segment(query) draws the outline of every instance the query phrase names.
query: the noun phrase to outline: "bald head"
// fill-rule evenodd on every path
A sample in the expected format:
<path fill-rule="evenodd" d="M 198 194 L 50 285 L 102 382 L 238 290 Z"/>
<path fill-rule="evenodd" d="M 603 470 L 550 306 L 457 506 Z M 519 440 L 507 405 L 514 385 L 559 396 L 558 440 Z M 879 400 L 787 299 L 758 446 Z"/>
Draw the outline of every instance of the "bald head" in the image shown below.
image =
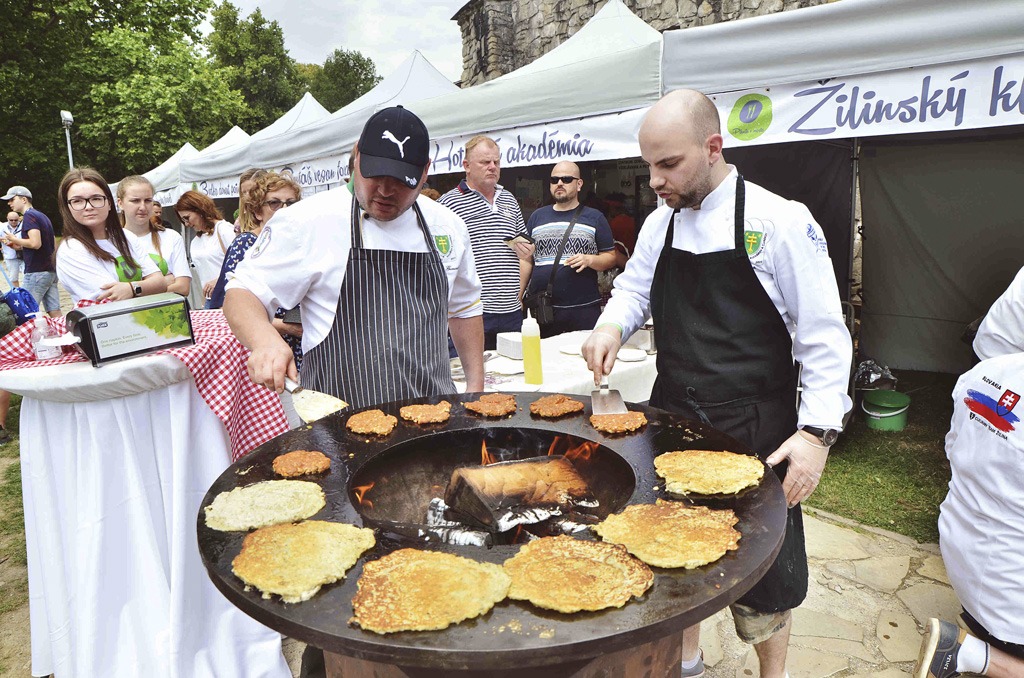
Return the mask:
<path fill-rule="evenodd" d="M 555 165 L 551 173 L 554 176 L 571 176 L 580 177 L 581 175 L 579 167 L 576 163 L 569 161 L 561 161 Z"/>
<path fill-rule="evenodd" d="M 668 93 L 654 105 L 646 115 L 639 134 L 644 135 L 645 129 L 654 130 L 658 133 L 667 133 L 684 134 L 697 144 L 702 144 L 711 136 L 721 133 L 720 118 L 715 104 L 703 93 L 689 89 L 681 89 Z"/>
<path fill-rule="evenodd" d="M 580 169 L 576 163 L 569 161 L 561 161 L 554 166 L 551 171 L 551 177 L 552 183 L 550 187 L 550 191 L 555 203 L 554 209 L 559 210 L 575 209 L 578 205 L 578 196 L 583 184 L 581 177 Z"/>

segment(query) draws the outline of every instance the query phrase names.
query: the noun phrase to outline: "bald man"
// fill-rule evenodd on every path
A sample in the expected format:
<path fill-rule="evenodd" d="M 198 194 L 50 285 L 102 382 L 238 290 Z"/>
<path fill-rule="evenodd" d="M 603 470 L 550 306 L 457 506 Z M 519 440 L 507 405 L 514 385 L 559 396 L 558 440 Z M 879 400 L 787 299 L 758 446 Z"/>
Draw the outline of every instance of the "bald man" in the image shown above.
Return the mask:
<path fill-rule="evenodd" d="M 546 337 L 571 331 L 592 329 L 600 314 L 601 295 L 598 286 L 597 273 L 615 266 L 614 238 L 606 218 L 597 210 L 580 204 L 579 195 L 583 185 L 580 169 L 574 162 L 559 162 L 550 173 L 550 191 L 555 204 L 542 207 L 531 215 L 526 227 L 534 244 L 518 243 L 517 252 L 521 259 L 532 261 L 533 266 L 525 298 L 528 302 L 550 286 L 554 311 L 554 322 L 541 325 L 541 336 Z"/>
<path fill-rule="evenodd" d="M 768 463 L 782 479 L 789 510 L 782 550 L 762 580 L 732 606 L 738 636 L 755 646 L 762 678 L 784 677 L 792 609 L 801 604 L 807 592 L 807 565 L 799 503 L 813 493 L 851 401 L 846 393 L 852 355 L 851 338 L 843 322 L 838 291 L 822 230 L 804 205 L 784 199 L 742 179 L 736 168 L 725 162 L 717 108 L 705 95 L 689 89 L 666 94 L 646 115 L 638 135 L 642 156 L 650 167 L 650 185 L 665 203 L 649 216 L 639 234 L 635 253 L 615 282 L 612 297 L 582 351 L 597 379 L 612 370 L 619 345 L 650 317 L 654 320 L 658 375 L 649 404 L 706 422 L 742 441 Z M 683 631 L 683 676 L 703 675 L 698 625 Z M 794 359 L 803 364 L 800 411 L 795 408 L 798 380 Z"/>

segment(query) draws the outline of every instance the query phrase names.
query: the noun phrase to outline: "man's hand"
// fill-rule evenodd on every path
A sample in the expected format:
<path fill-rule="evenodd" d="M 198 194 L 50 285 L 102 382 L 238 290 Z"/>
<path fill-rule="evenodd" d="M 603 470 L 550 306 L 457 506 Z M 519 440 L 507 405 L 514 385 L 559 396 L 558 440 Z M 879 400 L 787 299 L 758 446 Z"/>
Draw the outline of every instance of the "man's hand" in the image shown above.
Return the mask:
<path fill-rule="evenodd" d="M 217 280 L 213 280 L 203 284 L 203 291 L 204 297 L 208 299 L 211 298 L 213 290 L 215 289 Z"/>
<path fill-rule="evenodd" d="M 252 381 L 278 393 L 284 391 L 284 379 L 286 375 L 295 381 L 299 381 L 292 351 L 280 337 L 277 342 L 273 342 L 253 350 L 247 362 L 248 375 Z"/>
<path fill-rule="evenodd" d="M 517 257 L 521 260 L 529 262 L 532 262 L 535 250 L 535 245 L 530 243 L 518 242 L 513 244 Z"/>
<path fill-rule="evenodd" d="M 571 267 L 578 273 L 582 272 L 586 269 L 591 267 L 594 259 L 594 255 L 586 254 L 576 254 L 564 260 L 565 265 Z"/>
<path fill-rule="evenodd" d="M 782 486 L 790 509 L 809 497 L 817 487 L 828 456 L 829 447 L 822 445 L 816 437 L 798 430 L 767 458 L 766 463 L 771 467 L 787 459 L 790 463 Z"/>
<path fill-rule="evenodd" d="M 618 350 L 621 346 L 621 332 L 617 326 L 611 325 L 601 325 L 594 330 L 582 346 L 581 351 L 587 362 L 588 367 L 593 372 L 595 385 L 599 385 L 602 376 L 610 373 L 614 365 Z"/>

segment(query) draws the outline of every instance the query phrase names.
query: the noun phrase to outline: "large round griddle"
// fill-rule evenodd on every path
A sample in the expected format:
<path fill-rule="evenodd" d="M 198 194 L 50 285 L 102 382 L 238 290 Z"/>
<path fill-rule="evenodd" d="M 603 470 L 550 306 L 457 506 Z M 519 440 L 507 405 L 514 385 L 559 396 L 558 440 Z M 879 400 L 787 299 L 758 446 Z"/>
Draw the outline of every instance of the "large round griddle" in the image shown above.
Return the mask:
<path fill-rule="evenodd" d="M 620 608 L 591 613 L 562 614 L 538 609 L 525 602 L 504 600 L 485 616 L 433 632 L 408 632 L 380 635 L 347 624 L 353 613 L 351 601 L 364 563 L 405 547 L 441 550 L 477 560 L 502 563 L 518 551 L 519 546 L 496 546 L 490 549 L 424 543 L 378 531 L 376 547 L 365 554 L 342 581 L 322 588 L 310 601 L 286 605 L 276 596 L 265 600 L 257 590 L 246 591 L 243 582 L 231 572 L 231 560 L 239 553 L 245 533 L 215 531 L 206 526 L 202 508 L 198 517 L 198 539 L 202 559 L 214 583 L 229 600 L 258 621 L 286 635 L 333 652 L 372 661 L 429 669 L 480 670 L 543 666 L 581 660 L 653 641 L 703 620 L 737 599 L 759 580 L 778 553 L 786 525 L 786 502 L 777 475 L 767 469 L 761 484 L 732 497 L 686 499 L 715 508 L 733 508 L 739 518 L 740 546 L 715 563 L 691 570 L 654 568 L 655 582 L 645 595 Z M 278 479 L 270 465 L 275 456 L 296 449 L 319 449 L 332 459 L 329 473 L 304 478 L 322 485 L 328 505 L 313 518 L 364 525 L 363 518 L 354 506 L 349 480 L 390 449 L 423 438 L 424 454 L 448 454 L 447 450 L 430 448 L 438 432 L 497 428 L 553 432 L 593 441 L 621 456 L 636 475 L 634 491 L 623 498 L 626 504 L 653 503 L 657 498 L 680 499 L 666 494 L 651 462 L 658 453 L 681 449 L 717 449 L 750 453 L 741 443 L 707 426 L 651 407 L 629 406 L 646 414 L 649 424 L 634 434 L 604 435 L 589 426 L 589 398 L 578 398 L 588 404 L 584 412 L 553 421 L 530 415 L 529 404 L 544 393 L 517 393 L 519 410 L 509 418 L 487 419 L 468 412 L 458 403 L 478 396 L 446 396 L 452 404 L 452 418 L 445 424 L 421 426 L 400 419 L 392 434 L 383 438 L 353 434 L 343 426 L 351 412 L 345 411 L 272 439 L 228 468 L 211 487 L 201 506 L 208 506 L 219 493 L 265 480 Z M 379 408 L 397 416 L 402 405 L 440 401 L 439 396 L 384 404 Z"/>

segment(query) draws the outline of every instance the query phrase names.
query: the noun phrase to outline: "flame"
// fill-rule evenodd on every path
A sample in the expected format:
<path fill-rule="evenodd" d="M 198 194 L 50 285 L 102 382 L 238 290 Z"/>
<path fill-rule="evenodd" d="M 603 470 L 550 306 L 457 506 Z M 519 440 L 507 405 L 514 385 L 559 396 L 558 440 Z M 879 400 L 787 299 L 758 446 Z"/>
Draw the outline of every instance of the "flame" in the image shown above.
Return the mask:
<path fill-rule="evenodd" d="M 588 461 L 599 445 L 591 441 L 582 441 L 579 445 L 570 449 L 565 453 L 565 457 L 571 461 Z"/>
<path fill-rule="evenodd" d="M 487 465 L 495 463 L 499 460 L 489 453 L 487 449 L 486 442 L 482 440 L 481 453 L 481 465 Z"/>
<path fill-rule="evenodd" d="M 561 454 L 571 461 L 588 461 L 599 445 L 594 442 L 584 440 L 579 442 L 575 447 L 569 447 L 571 443 L 569 438 L 565 436 L 556 436 L 553 440 L 546 455 L 551 456 Z M 563 452 L 558 448 L 568 448 Z"/>
<path fill-rule="evenodd" d="M 369 484 L 355 487 L 352 489 L 358 503 L 368 508 L 373 508 L 373 502 L 368 499 L 364 499 L 364 497 L 368 491 L 374 487 L 375 482 L 371 481 Z"/>

